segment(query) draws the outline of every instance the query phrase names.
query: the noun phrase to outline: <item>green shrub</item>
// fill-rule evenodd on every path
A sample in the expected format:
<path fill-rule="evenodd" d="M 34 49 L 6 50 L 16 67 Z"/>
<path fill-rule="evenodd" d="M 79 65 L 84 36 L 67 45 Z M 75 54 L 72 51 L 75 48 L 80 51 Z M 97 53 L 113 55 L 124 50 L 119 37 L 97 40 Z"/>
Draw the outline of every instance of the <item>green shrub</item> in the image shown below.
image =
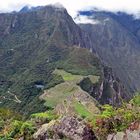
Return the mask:
<path fill-rule="evenodd" d="M 28 121 L 27 121 L 23 123 L 22 124 L 20 130 L 21 135 L 31 136 L 35 131 L 35 128 L 32 122 Z"/>
<path fill-rule="evenodd" d="M 101 108 L 103 109 L 101 116 L 101 118 L 110 118 L 114 116 L 115 115 L 115 111 L 113 107 L 110 105 L 105 105 Z"/>
<path fill-rule="evenodd" d="M 102 106 L 102 109 L 101 114 L 99 114 L 96 118 L 96 123 L 93 123 L 96 129 L 98 135 L 102 135 L 104 137 L 108 135 L 109 133 L 113 133 L 119 131 L 123 131 L 129 128 L 130 124 L 133 122 L 139 121 L 140 119 L 140 115 L 139 100 L 139 96 L 135 96 L 131 101 L 132 104 L 125 103 L 121 106 L 123 107 L 115 108 L 109 105 L 106 105 Z"/>
<path fill-rule="evenodd" d="M 58 116 L 50 111 L 51 112 L 46 112 L 36 113 L 31 115 L 31 118 L 44 122 L 46 122 L 44 121 L 48 122 L 52 120 L 54 120 L 58 118 Z"/>
<path fill-rule="evenodd" d="M 129 102 L 136 106 L 139 106 L 140 108 L 140 93 L 136 93 L 136 94 L 132 100 Z"/>

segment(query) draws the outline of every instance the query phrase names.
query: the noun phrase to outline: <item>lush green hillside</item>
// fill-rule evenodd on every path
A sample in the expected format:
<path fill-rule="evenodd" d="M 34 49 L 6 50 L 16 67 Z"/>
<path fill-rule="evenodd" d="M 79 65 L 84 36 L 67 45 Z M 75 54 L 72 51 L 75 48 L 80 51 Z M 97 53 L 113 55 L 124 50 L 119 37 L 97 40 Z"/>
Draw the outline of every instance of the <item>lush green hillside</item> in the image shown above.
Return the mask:
<path fill-rule="evenodd" d="M 5 76 L 6 80 L 10 82 L 10 85 L 7 84 L 7 82 L 2 83 L 1 91 L 1 95 L 2 101 L 1 106 L 5 106 L 14 108 L 19 109 L 23 112 L 27 112 L 32 110 L 34 108 L 36 112 L 38 108 L 42 108 L 38 105 L 41 103 L 38 98 L 43 91 L 43 90 L 44 89 L 52 87 L 59 83 L 63 82 L 64 80 L 61 75 L 58 75 L 52 72 L 57 68 L 63 68 L 63 69 L 72 73 L 85 75 L 89 74 L 90 75 L 99 75 L 101 74 L 100 65 L 98 59 L 93 56 L 85 49 L 70 48 L 62 47 L 54 47 L 50 46 L 46 47 L 47 52 L 43 59 L 46 59 L 42 61 L 41 56 L 37 61 L 36 59 L 30 63 L 29 62 L 30 66 L 29 68 L 25 67 L 23 71 L 19 72 L 20 68 L 11 75 L 7 75 L 1 72 L 2 75 Z M 20 101 L 21 102 L 16 102 L 15 98 L 15 94 Z M 43 89 L 42 89 L 37 87 L 37 85 L 43 85 Z M 77 55 L 80 49 L 81 53 L 81 57 Z M 84 56 L 82 56 L 82 54 L 88 57 L 83 60 Z M 37 106 L 32 106 L 33 104 L 37 104 Z M 83 63 L 83 66 L 78 64 Z M 52 50 L 51 51 L 51 47 L 54 49 Z M 6 73 L 7 69 L 5 69 Z M 48 53 L 49 55 L 46 54 Z M 52 55 L 50 54 L 53 53 Z M 68 56 L 73 56 L 71 57 Z"/>
<path fill-rule="evenodd" d="M 53 73 L 56 68 L 62 68 L 72 73 L 85 75 L 89 74 L 98 75 L 101 73 L 100 64 L 99 60 L 85 49 L 80 49 L 73 45 L 79 45 L 79 42 L 81 42 L 81 46 L 89 45 L 84 42 L 89 42 L 78 26 L 75 24 L 65 9 L 58 9 L 51 6 L 43 7 L 41 9 L 25 13 L 20 13 L 0 14 L 1 21 L 0 25 L 1 29 L 0 34 L 0 93 L 0 106 L 11 108 L 26 114 L 39 111 L 46 109 L 44 102 L 39 100 L 39 96 L 43 93 L 43 90 L 54 86 L 59 83 L 64 81 L 61 75 L 60 76 Z"/>

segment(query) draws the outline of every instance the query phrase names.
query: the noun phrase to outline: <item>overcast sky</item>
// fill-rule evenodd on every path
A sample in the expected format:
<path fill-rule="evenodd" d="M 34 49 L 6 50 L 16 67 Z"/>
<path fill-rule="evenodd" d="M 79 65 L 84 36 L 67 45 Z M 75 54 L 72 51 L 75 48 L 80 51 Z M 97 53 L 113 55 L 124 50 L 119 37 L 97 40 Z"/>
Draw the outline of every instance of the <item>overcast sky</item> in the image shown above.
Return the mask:
<path fill-rule="evenodd" d="M 68 11 L 70 15 L 74 17 L 77 11 L 83 9 L 87 9 L 91 7 L 95 7 L 100 9 L 112 11 L 125 11 L 129 13 L 133 13 L 135 14 L 139 12 L 140 12 L 140 0 L 1 0 L 0 3 L 0 12 L 5 12 L 9 11 L 18 10 L 22 7 L 26 5 L 36 6 L 43 5 L 58 3 L 61 3 Z"/>

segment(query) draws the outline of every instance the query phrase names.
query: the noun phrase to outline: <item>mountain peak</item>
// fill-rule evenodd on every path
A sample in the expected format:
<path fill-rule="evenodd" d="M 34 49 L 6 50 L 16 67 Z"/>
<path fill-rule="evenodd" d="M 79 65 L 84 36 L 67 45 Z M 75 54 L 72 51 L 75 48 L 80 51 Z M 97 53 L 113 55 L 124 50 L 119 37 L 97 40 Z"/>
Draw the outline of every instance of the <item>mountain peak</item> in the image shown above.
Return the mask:
<path fill-rule="evenodd" d="M 20 8 L 22 9 L 18 12 L 23 13 L 35 11 L 46 8 L 52 8 L 58 11 L 62 11 L 66 10 L 63 5 L 60 4 L 60 3 L 57 3 L 48 5 L 44 6 L 41 6 L 33 7 L 26 5 L 22 8 Z"/>
<path fill-rule="evenodd" d="M 30 7 L 26 5 L 27 6 L 25 6 L 18 12 L 23 12 L 21 13 L 28 12 L 30 9 Z"/>

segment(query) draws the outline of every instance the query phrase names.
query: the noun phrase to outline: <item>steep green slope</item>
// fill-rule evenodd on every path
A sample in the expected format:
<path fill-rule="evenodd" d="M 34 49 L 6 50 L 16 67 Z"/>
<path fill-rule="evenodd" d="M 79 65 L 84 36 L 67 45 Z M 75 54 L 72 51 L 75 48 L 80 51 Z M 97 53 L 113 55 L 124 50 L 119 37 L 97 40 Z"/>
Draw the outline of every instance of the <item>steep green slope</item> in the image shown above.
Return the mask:
<path fill-rule="evenodd" d="M 106 73 L 103 66 L 99 60 L 96 55 L 87 50 L 87 48 L 91 48 L 91 42 L 87 34 L 86 34 L 74 23 L 72 19 L 64 8 L 59 8 L 52 6 L 48 6 L 44 7 L 40 7 L 39 9 L 23 13 L 14 13 L 0 14 L 0 59 L 0 106 L 14 109 L 25 114 L 29 114 L 47 109 L 44 105 L 44 101 L 41 101 L 39 98 L 45 89 L 49 89 L 67 80 L 60 75 L 53 73 L 55 69 L 62 69 L 65 71 L 75 75 L 81 75 L 83 76 L 92 75 L 91 77 L 87 77 L 83 79 L 80 83 L 81 89 L 86 91 L 89 93 L 101 103 L 108 103 L 116 105 L 121 102 L 121 98 L 125 99 L 129 99 L 125 90 L 122 85 L 119 81 L 115 85 L 114 82 L 116 80 L 115 76 L 111 73 Z M 93 83 L 95 76 L 99 77 L 98 83 Z M 115 98 L 120 98 L 116 101 Z M 83 87 L 84 84 L 87 87 Z M 109 88 L 109 94 L 107 91 Z"/>
<path fill-rule="evenodd" d="M 51 87 L 63 81 L 62 77 L 56 75 L 52 73 L 56 67 L 64 67 L 68 70 L 73 70 L 74 73 L 79 72 L 78 64 L 79 66 L 79 61 L 83 61 L 83 65 L 85 65 L 86 61 L 90 60 L 91 62 L 92 58 L 89 59 L 90 55 L 84 62 L 77 52 L 71 47 L 74 45 L 79 45 L 79 42 L 81 42 L 81 46 L 90 46 L 85 42 L 89 42 L 84 33 L 80 29 L 73 21 L 64 8 L 58 8 L 51 6 L 41 7 L 41 9 L 25 13 L 18 13 L 0 14 L 0 20 L 1 18 L 0 26 L 1 30 L 0 31 L 0 91 L 1 99 L 0 97 L 1 106 L 9 107 L 22 112 L 27 113 L 34 111 L 38 111 L 41 109 L 45 109 L 42 102 L 38 98 L 42 92 L 43 88 L 47 88 Z M 86 66 L 90 69 L 86 72 L 86 67 L 80 65 L 82 74 L 93 73 L 92 66 Z M 82 57 L 85 57 L 84 52 Z M 37 88 L 41 86 L 42 88 Z"/>
<path fill-rule="evenodd" d="M 60 58 L 56 60 L 52 60 L 51 62 L 46 62 L 42 60 L 36 64 L 34 64 L 33 65 L 34 61 L 32 61 L 32 65 L 27 70 L 25 66 L 25 70 L 21 73 L 16 72 L 10 77 L 6 77 L 10 82 L 11 80 L 11 85 L 6 86 L 8 85 L 7 84 L 3 85 L 1 89 L 2 89 L 1 94 L 2 98 L 1 103 L 2 101 L 1 106 L 5 106 L 14 108 L 21 111 L 28 113 L 28 110 L 31 114 L 32 109 L 38 112 L 37 108 L 42 108 L 42 107 L 38 105 L 42 102 L 38 100 L 38 98 L 44 88 L 49 88 L 64 81 L 61 76 L 57 75 L 52 71 L 56 68 L 62 68 L 72 73 L 85 75 L 89 74 L 98 75 L 100 74 L 100 68 L 99 70 L 100 65 L 97 58 L 92 57 L 86 58 L 83 60 L 76 55 L 76 49 L 79 53 L 80 50 L 83 50 L 84 55 L 86 51 L 89 52 L 85 49 L 69 48 L 65 48 L 58 47 L 59 51 L 55 52 L 54 51 L 51 53 L 57 53 L 55 56 L 57 57 L 57 55 L 59 52 L 59 56 L 63 57 L 65 58 Z M 14 101 L 15 97 L 15 94 L 20 101 L 21 102 L 16 102 Z M 47 56 L 47 53 L 45 59 L 51 59 L 51 58 Z M 72 60 L 70 59 L 69 55 L 73 55 Z M 42 85 L 43 89 L 37 87 L 37 86 Z M 48 51 L 51 54 L 50 48 L 48 46 Z M 91 62 L 87 59 L 91 59 L 92 61 Z M 83 66 L 78 64 L 83 63 Z M 64 57 L 64 55 L 66 55 L 69 57 Z M 78 61 L 77 57 L 78 58 L 80 59 Z M 11 94 L 12 92 L 13 96 Z M 94 65 L 92 64 L 95 63 Z M 32 105 L 35 104 L 34 106 Z M 82 51 L 81 52 L 82 55 Z"/>

